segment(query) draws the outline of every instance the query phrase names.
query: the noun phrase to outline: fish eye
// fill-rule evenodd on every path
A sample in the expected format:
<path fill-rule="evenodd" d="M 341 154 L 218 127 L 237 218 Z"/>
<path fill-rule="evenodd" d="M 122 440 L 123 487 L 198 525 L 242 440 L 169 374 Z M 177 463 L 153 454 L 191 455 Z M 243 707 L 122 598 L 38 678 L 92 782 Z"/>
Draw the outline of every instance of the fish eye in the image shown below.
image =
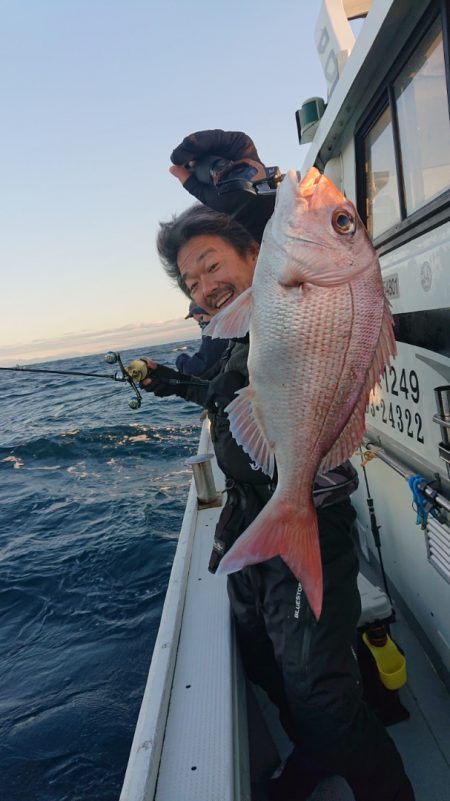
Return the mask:
<path fill-rule="evenodd" d="M 340 234 L 353 234 L 355 230 L 355 220 L 353 216 L 347 211 L 343 209 L 338 209 L 334 211 L 332 218 L 332 225 L 335 231 Z"/>

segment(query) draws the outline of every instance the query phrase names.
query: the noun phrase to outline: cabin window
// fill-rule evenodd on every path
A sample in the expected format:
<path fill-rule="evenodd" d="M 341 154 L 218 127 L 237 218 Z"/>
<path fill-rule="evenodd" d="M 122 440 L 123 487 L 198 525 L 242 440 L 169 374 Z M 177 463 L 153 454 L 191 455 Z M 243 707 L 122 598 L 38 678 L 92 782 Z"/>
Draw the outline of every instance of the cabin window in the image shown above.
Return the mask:
<path fill-rule="evenodd" d="M 450 186 L 450 135 L 442 32 L 438 20 L 434 25 L 418 50 L 412 57 L 394 84 L 397 109 L 405 195 L 406 213 L 410 214 Z"/>
<path fill-rule="evenodd" d="M 395 160 L 394 141 L 390 109 L 386 108 L 372 127 L 365 140 L 366 180 L 366 206 L 367 226 L 370 233 L 374 238 L 400 220 L 400 212 L 398 187 Z"/>
<path fill-rule="evenodd" d="M 450 188 L 450 131 L 446 65 L 441 17 L 438 16 L 400 65 L 393 71 L 385 85 L 381 87 L 377 108 L 373 109 L 357 136 L 357 146 L 364 169 L 361 188 L 364 201 L 362 211 L 370 235 L 382 242 L 425 214 L 424 207 Z"/>

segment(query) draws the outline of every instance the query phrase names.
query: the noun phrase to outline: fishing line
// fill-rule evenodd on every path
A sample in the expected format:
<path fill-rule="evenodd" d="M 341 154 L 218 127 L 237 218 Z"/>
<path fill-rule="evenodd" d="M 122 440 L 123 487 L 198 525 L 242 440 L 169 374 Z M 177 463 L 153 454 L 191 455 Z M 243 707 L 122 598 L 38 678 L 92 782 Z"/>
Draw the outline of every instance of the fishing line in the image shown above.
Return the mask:
<path fill-rule="evenodd" d="M 81 401 L 72 403 L 70 402 L 59 401 L 59 403 L 63 405 L 63 411 L 70 412 L 80 409 L 98 402 L 99 403 L 108 399 L 111 398 L 111 394 L 109 392 L 104 395 L 95 397 L 85 401 Z M 54 415 L 55 418 L 60 415 Z"/>
<path fill-rule="evenodd" d="M 77 410 L 81 408 L 98 402 L 99 403 L 108 399 L 112 396 L 108 392 L 107 394 L 93 398 L 89 400 L 71 404 L 68 409 L 64 403 L 64 407 L 61 413 L 69 413 Z M 6 445 L 5 448 L 9 450 L 9 456 L 15 456 L 16 450 L 27 444 L 29 440 L 25 438 L 9 449 Z M 67 436 L 67 431 L 61 431 L 56 433 L 56 437 Z M 56 420 L 60 417 L 60 413 L 53 413 L 52 419 Z M 16 458 L 20 459 L 22 457 L 18 456 Z"/>

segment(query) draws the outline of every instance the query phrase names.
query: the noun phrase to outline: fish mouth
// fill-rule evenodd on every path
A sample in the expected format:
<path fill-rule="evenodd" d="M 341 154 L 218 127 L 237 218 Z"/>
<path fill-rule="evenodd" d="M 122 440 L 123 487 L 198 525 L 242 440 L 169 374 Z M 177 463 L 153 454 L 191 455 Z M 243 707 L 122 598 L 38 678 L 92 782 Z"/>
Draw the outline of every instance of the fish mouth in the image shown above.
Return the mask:
<path fill-rule="evenodd" d="M 314 193 L 323 175 L 315 168 L 311 168 L 306 174 L 299 182 L 297 179 L 297 185 L 300 190 L 300 194 L 302 198 L 307 198 L 311 197 Z"/>

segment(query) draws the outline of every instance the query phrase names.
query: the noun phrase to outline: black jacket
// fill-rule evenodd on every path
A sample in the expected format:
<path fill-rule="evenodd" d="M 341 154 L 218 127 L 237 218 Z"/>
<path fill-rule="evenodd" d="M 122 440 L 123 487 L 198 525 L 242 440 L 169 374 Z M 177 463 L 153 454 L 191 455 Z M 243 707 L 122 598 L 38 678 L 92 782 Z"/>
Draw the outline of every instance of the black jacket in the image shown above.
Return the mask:
<path fill-rule="evenodd" d="M 247 385 L 249 380 L 247 364 L 249 346 L 248 337 L 244 340 L 230 341 L 220 360 L 202 376 L 202 381 L 171 385 L 164 394 L 176 394 L 207 409 L 211 424 L 211 436 L 218 464 L 226 477 L 228 486 L 235 484 L 274 487 L 276 482 L 262 471 L 254 469 L 250 458 L 236 442 L 230 431 L 228 417 L 224 409 L 233 399 L 237 391 Z M 314 502 L 317 508 L 332 505 L 348 498 L 358 485 L 357 472 L 348 461 L 325 475 L 318 473 L 313 490 Z"/>

